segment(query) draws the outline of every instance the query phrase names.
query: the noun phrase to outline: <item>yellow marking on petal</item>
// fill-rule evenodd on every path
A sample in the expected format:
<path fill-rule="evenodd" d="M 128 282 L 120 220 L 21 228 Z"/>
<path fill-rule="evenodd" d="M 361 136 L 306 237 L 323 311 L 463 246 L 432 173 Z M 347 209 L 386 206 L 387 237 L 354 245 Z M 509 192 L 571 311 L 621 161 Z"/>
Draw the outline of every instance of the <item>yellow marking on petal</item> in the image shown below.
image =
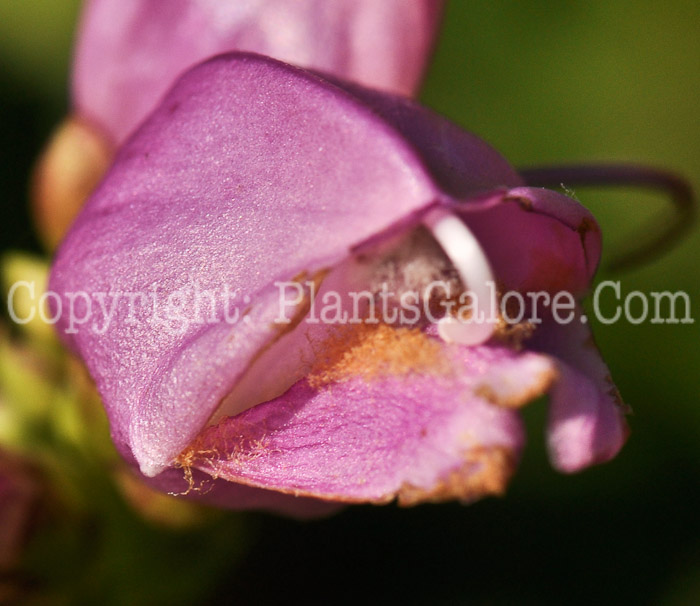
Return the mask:
<path fill-rule="evenodd" d="M 428 336 L 417 328 L 394 327 L 384 324 L 364 324 L 341 329 L 325 343 L 308 378 L 311 387 L 318 388 L 333 383 L 358 377 L 368 380 L 389 376 L 404 376 L 410 373 L 429 375 L 445 375 L 450 373 L 453 368 L 444 352 L 442 343 Z"/>

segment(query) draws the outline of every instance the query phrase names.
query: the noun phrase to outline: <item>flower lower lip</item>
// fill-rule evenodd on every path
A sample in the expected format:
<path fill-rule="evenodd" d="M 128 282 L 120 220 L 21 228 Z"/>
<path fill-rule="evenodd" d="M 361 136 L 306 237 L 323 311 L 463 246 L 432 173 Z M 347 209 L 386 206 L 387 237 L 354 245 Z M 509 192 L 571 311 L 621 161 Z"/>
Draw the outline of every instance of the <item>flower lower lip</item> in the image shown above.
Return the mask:
<path fill-rule="evenodd" d="M 199 469 L 216 478 L 302 496 L 311 496 L 343 502 L 386 502 L 397 497 L 402 504 L 455 499 L 466 501 L 502 492 L 518 458 L 523 438 L 520 420 L 514 409 L 548 388 L 554 376 L 552 360 L 537 354 L 518 354 L 505 348 L 453 346 L 419 332 L 379 326 L 368 330 L 352 349 L 350 358 L 341 352 L 326 367 L 298 382 L 279 397 L 207 427 L 173 463 L 183 469 L 183 491 L 201 488 L 193 482 L 192 469 Z M 417 348 L 426 352 L 424 368 L 419 362 Z M 374 361 L 362 357 L 372 351 Z M 379 349 L 390 348 L 380 357 Z"/>

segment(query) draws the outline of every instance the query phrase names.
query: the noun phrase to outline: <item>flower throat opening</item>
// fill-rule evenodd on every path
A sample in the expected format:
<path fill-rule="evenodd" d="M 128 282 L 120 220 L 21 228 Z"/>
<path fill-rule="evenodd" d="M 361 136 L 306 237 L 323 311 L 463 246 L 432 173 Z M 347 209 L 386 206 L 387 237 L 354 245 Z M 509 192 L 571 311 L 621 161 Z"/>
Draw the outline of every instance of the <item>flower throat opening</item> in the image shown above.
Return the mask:
<path fill-rule="evenodd" d="M 319 286 L 307 294 L 312 304 L 306 315 L 294 324 L 281 324 L 276 338 L 260 352 L 209 420 L 209 425 L 281 396 L 295 383 L 306 379 L 315 389 L 356 377 L 371 381 L 385 376 L 415 373 L 435 376 L 449 374 L 450 370 L 439 341 L 464 345 L 478 345 L 490 338 L 496 328 L 495 298 L 492 273 L 485 254 L 474 235 L 458 217 L 447 210 L 433 210 L 410 230 L 361 247 L 342 263 L 326 274 Z M 412 313 L 405 313 L 404 305 L 409 294 L 415 303 Z M 364 293 L 356 310 L 351 309 L 358 304 L 350 294 L 354 292 Z M 330 299 L 336 303 L 328 315 L 324 306 Z M 334 321 L 347 312 L 350 320 Z M 457 316 L 453 311 L 467 308 L 468 312 Z"/>

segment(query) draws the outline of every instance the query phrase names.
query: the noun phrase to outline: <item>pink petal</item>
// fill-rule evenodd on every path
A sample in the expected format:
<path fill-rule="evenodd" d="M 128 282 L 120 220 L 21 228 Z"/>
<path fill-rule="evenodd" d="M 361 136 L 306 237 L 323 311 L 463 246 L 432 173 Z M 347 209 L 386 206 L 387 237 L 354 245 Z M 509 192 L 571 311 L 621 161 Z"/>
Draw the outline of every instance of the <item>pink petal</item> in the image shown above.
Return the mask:
<path fill-rule="evenodd" d="M 293 64 L 325 71 L 369 85 L 406 94 L 414 93 L 421 79 L 439 22 L 442 6 L 442 0 L 332 0 L 167 0 L 90 0 L 84 15 L 77 45 L 73 84 L 74 103 L 79 114 L 101 124 L 118 143 L 152 110 L 175 78 L 192 65 L 220 53 L 235 50 L 251 51 L 270 56 Z"/>
<path fill-rule="evenodd" d="M 573 322 L 566 324 L 558 324 L 553 321 L 547 323 L 535 336 L 533 346 L 557 359 L 559 378 L 550 391 L 550 404 L 549 423 L 547 439 L 552 463 L 559 470 L 565 472 L 575 472 L 593 464 L 605 462 L 617 455 L 627 438 L 628 428 L 625 419 L 626 409 L 593 340 L 592 334 L 578 312 Z"/>
<path fill-rule="evenodd" d="M 517 413 L 486 401 L 481 394 L 500 397 L 503 384 L 513 386 L 508 395 L 509 406 L 521 404 L 546 390 L 553 377 L 553 367 L 546 357 L 531 353 L 517 354 L 504 348 L 442 346 L 454 366 L 448 375 L 411 372 L 407 375 L 366 378 L 354 376 L 317 388 L 302 380 L 282 396 L 206 429 L 180 459 L 218 478 L 292 494 L 349 502 L 387 502 L 397 497 L 401 504 L 458 499 L 467 502 L 489 494 L 501 494 L 516 464 L 524 437 Z"/>

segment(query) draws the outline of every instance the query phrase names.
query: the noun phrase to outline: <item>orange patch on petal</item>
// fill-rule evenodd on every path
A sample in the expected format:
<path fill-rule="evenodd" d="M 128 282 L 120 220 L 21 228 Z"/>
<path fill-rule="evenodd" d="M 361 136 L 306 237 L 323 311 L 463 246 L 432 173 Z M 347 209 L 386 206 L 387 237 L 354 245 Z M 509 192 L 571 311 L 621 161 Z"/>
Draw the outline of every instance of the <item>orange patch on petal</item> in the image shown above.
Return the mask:
<path fill-rule="evenodd" d="M 429 489 L 419 488 L 409 484 L 404 484 L 397 494 L 398 504 L 402 506 L 412 506 L 427 502 L 438 503 L 457 499 L 463 503 L 468 503 L 490 495 L 500 496 L 504 494 L 509 480 L 515 470 L 516 458 L 510 449 L 502 447 L 483 447 L 473 449 L 467 452 L 463 465 L 450 473 L 433 487 Z"/>
<path fill-rule="evenodd" d="M 314 367 L 308 377 L 308 381 L 311 387 L 316 388 L 357 377 L 369 380 L 387 376 L 402 376 L 412 373 L 426 375 L 447 375 L 453 370 L 450 361 L 444 353 L 442 344 L 426 335 L 419 328 L 392 327 L 385 324 L 364 324 L 340 329 L 334 336 L 323 344 L 322 351 L 317 355 Z"/>

